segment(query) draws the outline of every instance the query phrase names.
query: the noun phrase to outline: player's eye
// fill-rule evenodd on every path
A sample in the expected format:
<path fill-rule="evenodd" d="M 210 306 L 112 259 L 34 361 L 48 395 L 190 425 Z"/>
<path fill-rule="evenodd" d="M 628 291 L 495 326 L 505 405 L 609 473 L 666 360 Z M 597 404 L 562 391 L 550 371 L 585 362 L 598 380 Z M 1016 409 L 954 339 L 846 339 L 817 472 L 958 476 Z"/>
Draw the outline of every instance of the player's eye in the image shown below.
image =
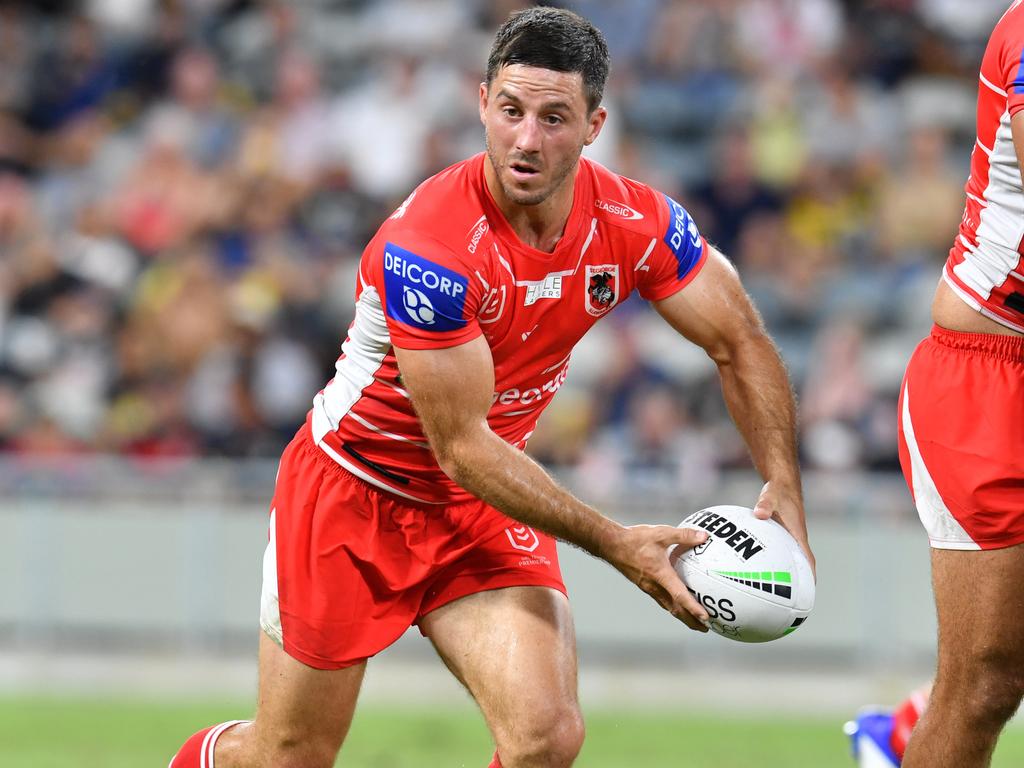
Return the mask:
<path fill-rule="evenodd" d="M 550 125 L 561 125 L 564 121 L 561 116 L 552 114 L 544 117 L 544 121 Z"/>
<path fill-rule="evenodd" d="M 502 108 L 502 112 L 505 116 L 510 117 L 518 117 L 520 113 L 518 109 L 510 106 Z"/>

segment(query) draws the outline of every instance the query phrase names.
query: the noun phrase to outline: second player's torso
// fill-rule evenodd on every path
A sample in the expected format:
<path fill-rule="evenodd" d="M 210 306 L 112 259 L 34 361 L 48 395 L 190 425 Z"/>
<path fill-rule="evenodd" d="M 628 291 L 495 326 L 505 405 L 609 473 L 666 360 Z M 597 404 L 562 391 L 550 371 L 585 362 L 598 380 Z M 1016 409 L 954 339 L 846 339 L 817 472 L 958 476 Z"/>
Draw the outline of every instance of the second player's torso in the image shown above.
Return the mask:
<path fill-rule="evenodd" d="M 939 288 L 933 308 L 935 322 L 954 330 L 1001 332 L 999 328 L 1019 332 L 1024 331 L 1024 272 L 1020 266 L 1024 221 L 1024 189 L 1011 129 L 1012 115 L 1021 108 L 1024 78 L 1020 52 L 1024 41 L 1024 7 L 1017 2 L 1004 15 L 993 32 L 985 52 L 979 76 L 977 112 L 977 136 L 971 159 L 971 172 L 965 187 L 966 203 L 960 227 L 944 269 L 944 285 Z"/>

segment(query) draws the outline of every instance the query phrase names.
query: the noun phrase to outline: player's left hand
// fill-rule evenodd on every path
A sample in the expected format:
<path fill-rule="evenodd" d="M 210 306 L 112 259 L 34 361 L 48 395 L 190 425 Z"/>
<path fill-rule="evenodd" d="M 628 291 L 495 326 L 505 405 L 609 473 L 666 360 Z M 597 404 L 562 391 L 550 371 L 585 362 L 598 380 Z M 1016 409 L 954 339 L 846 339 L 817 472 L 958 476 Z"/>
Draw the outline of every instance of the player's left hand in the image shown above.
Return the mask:
<path fill-rule="evenodd" d="M 816 580 L 816 561 L 809 544 L 805 520 L 802 500 L 799 492 L 787 491 L 778 484 L 768 481 L 763 486 L 753 510 L 755 517 L 762 519 L 774 519 L 787 529 L 804 551 Z"/>

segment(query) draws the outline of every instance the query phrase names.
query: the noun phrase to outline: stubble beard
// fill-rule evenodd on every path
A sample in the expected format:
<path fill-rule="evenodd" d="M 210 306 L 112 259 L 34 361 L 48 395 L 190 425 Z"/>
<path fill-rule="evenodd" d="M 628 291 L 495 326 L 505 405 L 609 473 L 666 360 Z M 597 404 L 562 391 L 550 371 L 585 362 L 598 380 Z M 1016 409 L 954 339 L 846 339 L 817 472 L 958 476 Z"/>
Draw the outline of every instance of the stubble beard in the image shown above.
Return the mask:
<path fill-rule="evenodd" d="M 502 171 L 507 166 L 500 163 L 485 131 L 485 145 L 488 158 L 491 163 L 506 198 L 516 205 L 525 206 L 534 206 L 545 202 L 554 192 L 560 188 L 574 168 L 582 152 L 582 143 L 574 154 L 566 158 L 565 162 L 556 168 L 551 181 L 545 188 L 532 192 L 519 190 L 506 183 Z"/>

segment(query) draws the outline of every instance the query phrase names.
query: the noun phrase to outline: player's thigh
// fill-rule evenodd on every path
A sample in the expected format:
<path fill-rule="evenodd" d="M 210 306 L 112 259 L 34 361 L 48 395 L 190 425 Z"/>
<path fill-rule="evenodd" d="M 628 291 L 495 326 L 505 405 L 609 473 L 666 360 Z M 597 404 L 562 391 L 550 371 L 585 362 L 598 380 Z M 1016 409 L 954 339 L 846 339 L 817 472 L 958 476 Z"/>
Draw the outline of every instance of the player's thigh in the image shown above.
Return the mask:
<path fill-rule="evenodd" d="M 256 739 L 262 756 L 297 748 L 308 748 L 319 754 L 335 754 L 340 748 L 350 726 L 365 669 L 365 662 L 337 670 L 315 669 L 289 656 L 277 643 L 261 631 L 259 659 L 259 688 L 255 727 Z"/>
<path fill-rule="evenodd" d="M 540 729 L 562 727 L 577 730 L 582 728 L 578 706 L 575 636 L 571 612 L 565 595 L 554 588 L 524 586 L 490 590 L 469 595 L 432 611 L 420 620 L 421 630 L 432 642 L 445 662 L 476 699 L 499 745 L 517 729 Z"/>
<path fill-rule="evenodd" d="M 1019 586 L 1024 582 L 1024 544 L 1000 549 L 976 550 L 932 549 L 933 582 L 939 625 L 939 678 L 949 683 L 964 685 L 981 682 L 980 677 L 998 676 L 1011 688 L 1024 688 L 1024 603 Z"/>

